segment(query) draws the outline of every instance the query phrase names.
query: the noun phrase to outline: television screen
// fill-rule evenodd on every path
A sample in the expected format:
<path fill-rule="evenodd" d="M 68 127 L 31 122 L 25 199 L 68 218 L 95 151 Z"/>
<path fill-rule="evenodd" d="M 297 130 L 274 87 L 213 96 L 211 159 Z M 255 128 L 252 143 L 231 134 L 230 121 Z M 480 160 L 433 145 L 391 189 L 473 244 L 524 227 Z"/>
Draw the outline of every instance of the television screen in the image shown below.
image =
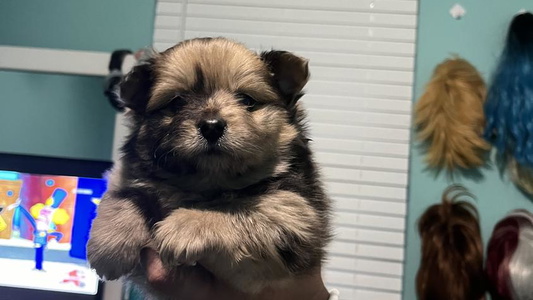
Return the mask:
<path fill-rule="evenodd" d="M 91 223 L 96 214 L 96 209 L 102 196 L 106 189 L 106 180 L 102 178 L 91 178 L 85 177 L 16 172 L 11 170 L 0 170 L 0 286 L 6 287 L 48 291 L 84 295 L 97 295 L 99 291 L 99 280 L 95 272 L 88 267 L 85 248 L 88 238 Z"/>

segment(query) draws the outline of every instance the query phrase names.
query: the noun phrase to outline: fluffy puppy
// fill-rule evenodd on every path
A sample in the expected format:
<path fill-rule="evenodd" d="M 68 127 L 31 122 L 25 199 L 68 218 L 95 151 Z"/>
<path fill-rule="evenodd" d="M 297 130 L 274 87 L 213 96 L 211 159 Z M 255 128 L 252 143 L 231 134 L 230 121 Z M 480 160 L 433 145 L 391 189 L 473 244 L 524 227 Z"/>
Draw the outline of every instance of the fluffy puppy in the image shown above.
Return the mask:
<path fill-rule="evenodd" d="M 122 158 L 112 171 L 108 190 L 101 201 L 87 247 L 89 263 L 100 276 L 111 279 L 133 274 L 140 263 L 140 252 L 143 247 L 154 247 L 167 267 L 198 263 L 244 292 L 255 293 L 267 286 L 278 284 L 307 273 L 321 265 L 330 236 L 329 214 L 330 204 L 324 192 L 309 148 L 303 113 L 297 102 L 309 77 L 308 61 L 285 51 L 272 51 L 256 54 L 240 44 L 221 38 L 202 38 L 182 42 L 134 68 L 124 79 L 120 86 L 120 96 L 129 109 L 128 116 L 132 130 L 124 145 Z"/>

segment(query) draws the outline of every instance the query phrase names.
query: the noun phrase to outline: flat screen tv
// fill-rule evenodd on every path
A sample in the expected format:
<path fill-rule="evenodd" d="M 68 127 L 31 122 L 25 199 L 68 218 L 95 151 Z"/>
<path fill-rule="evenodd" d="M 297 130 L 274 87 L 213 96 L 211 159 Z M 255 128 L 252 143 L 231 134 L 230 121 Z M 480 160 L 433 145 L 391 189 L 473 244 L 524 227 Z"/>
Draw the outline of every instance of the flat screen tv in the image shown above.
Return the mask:
<path fill-rule="evenodd" d="M 103 284 L 98 280 L 97 274 L 88 267 L 85 250 L 91 223 L 102 195 L 106 189 L 105 172 L 112 166 L 111 162 L 46 157 L 0 153 L 0 299 L 79 300 L 101 300 Z"/>

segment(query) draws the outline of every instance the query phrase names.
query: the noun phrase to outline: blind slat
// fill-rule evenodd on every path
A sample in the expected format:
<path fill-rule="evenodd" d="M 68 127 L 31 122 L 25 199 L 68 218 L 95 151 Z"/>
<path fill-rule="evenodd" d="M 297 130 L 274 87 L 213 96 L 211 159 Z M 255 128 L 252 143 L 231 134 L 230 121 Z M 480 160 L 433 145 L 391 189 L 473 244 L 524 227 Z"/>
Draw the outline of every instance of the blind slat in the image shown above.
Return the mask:
<path fill-rule="evenodd" d="M 398 186 L 403 187 L 407 186 L 408 177 L 406 173 L 389 172 L 364 170 L 352 168 L 339 168 L 324 166 L 321 169 L 324 176 L 331 180 L 345 180 L 361 182 L 381 182 L 387 184 L 393 184 Z"/>
<path fill-rule="evenodd" d="M 161 42 L 154 42 L 153 47 L 158 51 L 163 51 L 175 45 L 177 43 Z"/>
<path fill-rule="evenodd" d="M 293 36 L 317 37 L 354 39 L 383 40 L 405 42 L 413 42 L 415 37 L 416 29 L 402 28 L 391 28 L 367 27 L 340 25 L 316 24 L 310 24 L 283 22 L 272 22 L 252 20 L 226 19 L 222 19 L 195 17 L 187 16 L 187 30 L 203 31 L 208 30 L 219 32 L 248 33 L 275 35 L 286 36 L 288 32 Z"/>
<path fill-rule="evenodd" d="M 411 108 L 411 104 L 407 101 L 372 98 L 368 98 L 356 95 L 350 96 L 340 96 L 324 95 L 313 93 L 315 94 L 309 94 L 302 98 L 301 103 L 307 107 L 317 107 L 331 109 L 343 109 L 359 111 L 370 110 L 378 110 L 395 112 L 410 116 Z"/>
<path fill-rule="evenodd" d="M 378 186 L 361 184 L 334 182 L 326 180 L 326 186 L 330 192 L 339 195 L 346 195 L 350 194 L 355 196 L 364 197 L 373 197 L 383 199 L 387 199 L 401 201 L 405 201 L 405 188 L 399 188 Z"/>
<path fill-rule="evenodd" d="M 181 22 L 181 16 L 171 16 L 161 15 L 156 18 L 155 23 L 155 27 L 156 29 L 160 28 L 171 29 L 179 29 Z"/>
<path fill-rule="evenodd" d="M 328 52 L 337 51 L 342 53 L 375 54 L 380 54 L 386 56 L 413 57 L 414 53 L 414 46 L 410 43 L 391 42 L 383 41 L 359 40 L 339 39 L 335 38 L 290 36 L 279 36 L 256 33 L 248 33 L 231 32 L 223 34 L 225 37 L 239 41 L 245 41 L 249 44 L 258 46 L 260 50 L 270 50 L 273 44 L 279 49 L 283 49 L 300 52 L 301 51 Z M 186 34 L 187 39 L 196 37 L 215 36 L 220 35 L 206 30 L 192 30 L 188 28 Z"/>
<path fill-rule="evenodd" d="M 385 125 L 396 128 L 409 128 L 411 120 L 410 116 L 391 113 L 363 112 L 326 109 L 321 109 L 307 108 L 308 115 L 314 122 L 327 123 L 337 123 L 347 125 L 362 125 L 367 124 L 378 125 Z"/>
<path fill-rule="evenodd" d="M 156 7 L 156 14 L 170 15 L 171 14 L 178 14 L 178 15 L 182 13 L 182 10 L 183 4 L 178 2 L 158 2 L 157 6 Z"/>
<path fill-rule="evenodd" d="M 380 259 L 384 259 L 396 261 L 400 262 L 404 259 L 403 255 L 404 249 L 396 247 L 376 246 L 370 245 L 358 244 L 351 242 L 333 241 L 329 247 L 329 252 L 333 255 L 338 254 L 357 257 L 362 257 Z"/>
<path fill-rule="evenodd" d="M 380 142 L 356 140 L 351 140 L 326 137 L 323 138 L 314 136 L 311 146 L 319 152 L 338 151 L 340 149 L 347 154 L 357 154 L 366 153 L 370 156 L 394 156 L 397 158 L 407 158 L 409 151 L 408 145 L 397 143 Z M 322 163 L 325 164 L 331 163 L 332 160 L 323 160 Z M 333 164 L 337 165 L 340 163 L 333 160 Z M 397 164 L 397 161 L 392 161 L 396 164 Z M 405 165 L 401 164 L 400 168 Z M 354 165 L 350 165 L 352 168 Z"/>
<path fill-rule="evenodd" d="M 373 227 L 387 229 L 402 230 L 403 232 L 404 226 L 404 218 L 400 217 L 395 217 L 377 216 L 367 215 L 358 213 L 344 212 L 338 212 L 335 214 L 334 223 L 345 225 L 356 225 Z"/>
<path fill-rule="evenodd" d="M 350 285 L 356 287 L 360 287 L 373 288 L 388 291 L 401 291 L 401 279 L 395 278 L 380 277 L 376 276 L 359 274 L 355 274 L 347 272 L 335 271 L 326 271 L 327 276 L 332 280 L 341 284 Z"/>
<path fill-rule="evenodd" d="M 188 6 L 188 15 L 196 17 L 206 17 L 236 19 L 240 20 L 253 18 L 259 20 L 284 22 L 283 21 L 326 24 L 337 24 L 388 27 L 399 28 L 397 27 L 410 28 L 416 28 L 416 16 L 412 15 L 380 14 L 374 14 L 370 12 L 366 12 L 358 13 L 342 11 L 307 10 L 305 14 L 301 14 L 301 10 L 297 9 L 262 7 L 239 6 L 196 3 L 190 3 Z"/>
<path fill-rule="evenodd" d="M 389 232 L 381 230 L 375 230 L 363 228 L 356 228 L 339 225 L 335 229 L 335 237 L 340 240 L 346 241 L 360 242 L 364 242 L 377 244 L 390 245 L 394 246 L 403 247 L 404 238 L 404 234 L 400 232 Z M 331 259 L 335 259 L 332 256 Z"/>
<path fill-rule="evenodd" d="M 370 96 L 378 98 L 395 99 L 410 99 L 411 95 L 411 88 L 408 86 L 386 85 L 380 84 L 372 84 L 352 82 L 346 82 L 324 81 L 317 80 L 310 82 L 307 88 L 310 94 L 312 93 L 342 96 L 349 96 L 353 95 L 353 91 L 357 90 L 359 95 L 364 96 Z"/>
<path fill-rule="evenodd" d="M 181 34 L 181 30 L 179 30 L 179 26 L 176 26 L 176 29 L 159 29 L 155 30 L 154 35 L 154 40 L 157 41 L 163 40 L 170 41 L 172 41 L 168 43 L 170 44 L 167 48 L 173 45 L 178 42 L 179 39 Z"/>
<path fill-rule="evenodd" d="M 369 300 L 401 300 L 401 294 L 392 292 L 383 292 L 363 290 L 358 290 L 353 288 L 349 288 L 344 286 L 340 286 L 330 282 L 326 281 L 328 287 L 335 288 L 340 291 L 341 299 L 354 300 L 362 299 Z"/>
<path fill-rule="evenodd" d="M 352 139 L 356 139 L 361 138 L 376 141 L 387 141 L 404 143 L 408 142 L 410 135 L 409 129 L 380 128 L 376 128 L 369 126 L 356 126 L 333 124 L 329 124 L 311 123 L 310 126 L 312 135 L 320 137 L 328 137 Z"/>
<path fill-rule="evenodd" d="M 360 68 L 358 69 L 354 68 L 338 67 L 336 68 L 320 66 L 313 66 L 314 73 L 317 73 L 312 77 L 321 80 L 329 80 L 346 82 L 363 81 L 370 81 L 383 82 L 392 84 L 407 85 L 409 86 L 413 84 L 412 72 L 406 71 L 378 70 L 373 70 Z"/>
<path fill-rule="evenodd" d="M 408 158 L 371 157 L 369 156 L 347 154 L 329 153 L 317 152 L 316 154 L 318 161 L 325 164 L 336 165 L 341 165 L 346 167 L 386 169 L 402 171 L 406 169 L 408 164 Z"/>
<path fill-rule="evenodd" d="M 406 212 L 406 203 L 388 201 L 370 200 L 358 197 L 354 197 L 350 198 L 346 197 L 336 196 L 332 198 L 335 200 L 335 206 L 340 210 L 358 210 L 379 213 L 400 215 L 405 216 Z"/>
<path fill-rule="evenodd" d="M 400 263 L 384 262 L 373 260 L 343 257 L 334 257 L 329 260 L 326 265 L 328 267 L 344 271 L 352 271 L 370 273 L 401 277 L 403 269 L 403 265 Z"/>
<path fill-rule="evenodd" d="M 327 10 L 340 11 L 366 11 L 378 13 L 385 12 L 395 12 L 401 14 L 406 14 L 415 15 L 417 11 L 417 2 L 413 1 L 391 0 L 384 0 L 380 1 L 370 0 L 360 0 L 356 1 L 348 0 L 333 0 L 329 1 L 315 0 L 294 0 L 290 1 L 278 0 L 271 0 L 267 2 L 260 0 L 189 0 L 188 3 L 205 3 L 220 4 L 240 6 L 270 7 L 289 8 L 294 8 L 303 10 L 315 9 L 329 11 Z"/>

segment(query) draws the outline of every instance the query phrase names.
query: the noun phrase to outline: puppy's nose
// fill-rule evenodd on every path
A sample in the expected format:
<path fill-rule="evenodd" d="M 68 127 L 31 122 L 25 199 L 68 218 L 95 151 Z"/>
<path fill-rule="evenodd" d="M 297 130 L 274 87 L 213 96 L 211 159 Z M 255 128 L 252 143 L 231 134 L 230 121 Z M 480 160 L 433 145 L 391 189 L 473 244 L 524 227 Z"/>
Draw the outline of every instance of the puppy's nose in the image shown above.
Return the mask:
<path fill-rule="evenodd" d="M 224 133 L 225 129 L 227 125 L 223 119 L 217 118 L 213 118 L 209 119 L 201 120 L 198 126 L 200 131 L 203 136 L 208 142 L 213 143 L 217 141 Z"/>

